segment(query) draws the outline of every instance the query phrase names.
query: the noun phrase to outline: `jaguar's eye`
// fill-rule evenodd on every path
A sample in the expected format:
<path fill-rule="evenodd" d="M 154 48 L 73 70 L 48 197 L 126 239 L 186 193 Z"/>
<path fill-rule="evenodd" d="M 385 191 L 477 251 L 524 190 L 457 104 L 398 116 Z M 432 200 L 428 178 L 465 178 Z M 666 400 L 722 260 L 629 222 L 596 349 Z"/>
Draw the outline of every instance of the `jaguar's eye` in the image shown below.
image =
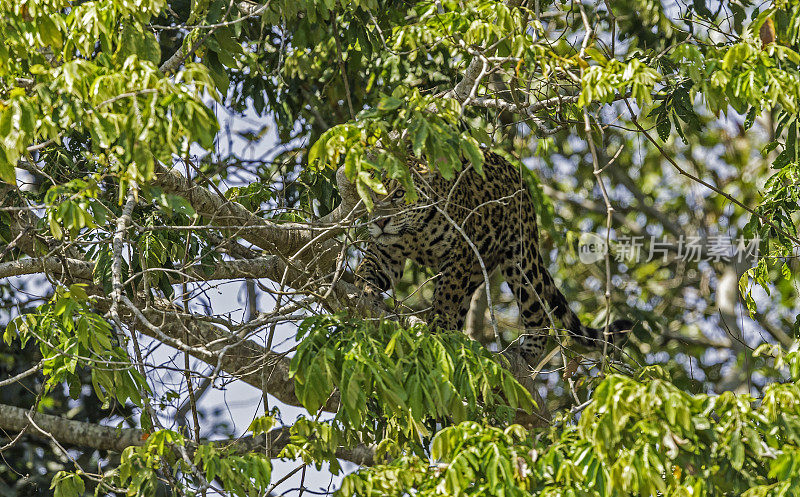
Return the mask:
<path fill-rule="evenodd" d="M 403 189 L 399 188 L 393 193 L 392 197 L 394 200 L 398 200 L 402 199 L 405 195 L 405 191 Z"/>

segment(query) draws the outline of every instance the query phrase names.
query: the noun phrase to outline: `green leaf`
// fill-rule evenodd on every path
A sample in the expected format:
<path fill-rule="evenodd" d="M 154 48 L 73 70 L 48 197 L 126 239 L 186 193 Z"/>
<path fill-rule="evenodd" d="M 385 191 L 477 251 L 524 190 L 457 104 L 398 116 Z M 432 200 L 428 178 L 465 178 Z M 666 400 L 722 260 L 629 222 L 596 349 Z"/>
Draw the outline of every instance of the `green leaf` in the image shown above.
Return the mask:
<path fill-rule="evenodd" d="M 214 34 L 214 36 L 218 43 L 221 49 L 234 54 L 241 54 L 243 51 L 241 44 L 234 39 L 231 27 L 224 27 L 217 30 Z"/>
<path fill-rule="evenodd" d="M 794 158 L 794 151 L 787 148 L 780 152 L 776 157 L 772 164 L 772 168 L 777 169 L 781 169 L 787 166 L 793 162 Z"/>
<path fill-rule="evenodd" d="M 76 474 L 67 473 L 64 471 L 59 471 L 52 480 L 50 488 L 54 490 L 54 497 L 79 497 L 83 495 L 85 491 L 85 486 L 81 477 Z"/>
<path fill-rule="evenodd" d="M 461 152 L 465 157 L 469 159 L 476 171 L 482 176 L 484 176 L 483 171 L 483 167 L 484 157 L 476 140 L 468 135 L 464 134 L 461 138 L 460 143 Z"/>
<path fill-rule="evenodd" d="M 18 335 L 18 330 L 17 326 L 18 320 L 14 319 L 9 322 L 4 331 L 3 336 L 3 340 L 6 345 L 11 346 L 12 342 Z"/>
<path fill-rule="evenodd" d="M 791 281 L 792 277 L 791 271 L 787 263 L 784 262 L 781 267 L 781 273 L 785 280 L 790 281 Z"/>
<path fill-rule="evenodd" d="M 217 89 L 223 94 L 227 93 L 230 84 L 230 80 L 226 71 L 221 62 L 218 53 L 210 50 L 206 53 L 205 60 L 205 66 L 209 69 L 209 73 L 214 82 Z"/>
<path fill-rule="evenodd" d="M 122 64 L 132 55 L 136 55 L 139 59 L 149 61 L 155 64 L 159 64 L 161 56 L 160 47 L 153 33 L 148 30 L 146 31 L 140 23 L 133 21 L 129 21 L 122 24 L 121 37 L 115 56 L 118 64 Z"/>
<path fill-rule="evenodd" d="M 377 193 L 382 195 L 386 195 L 387 191 L 385 186 L 379 179 L 375 178 L 365 171 L 360 171 L 358 174 L 358 182 L 364 184 Z"/>
<path fill-rule="evenodd" d="M 503 391 L 504 395 L 512 408 L 516 408 L 519 404 L 517 397 L 517 390 L 514 379 L 509 375 L 503 375 L 502 386 L 503 384 Z"/>
<path fill-rule="evenodd" d="M 254 419 L 248 428 L 248 431 L 252 431 L 254 435 L 265 433 L 268 433 L 275 425 L 275 419 L 270 416 L 262 416 Z"/>
<path fill-rule="evenodd" d="M 59 49 L 62 45 L 62 35 L 55 23 L 49 16 L 42 16 L 37 19 L 37 27 L 40 36 L 43 43 L 49 45 L 55 49 Z"/>
<path fill-rule="evenodd" d="M 419 115 L 418 117 L 418 124 L 415 129 L 412 138 L 412 150 L 417 157 L 422 157 L 425 145 L 429 132 L 429 127 L 427 121 Z"/>
<path fill-rule="evenodd" d="M 324 159 L 326 151 L 327 140 L 325 140 L 325 135 L 322 135 L 312 146 L 309 150 L 307 157 L 308 163 L 310 167 L 316 166 L 319 161 Z"/>
<path fill-rule="evenodd" d="M 63 232 L 59 224 L 54 216 L 49 216 L 48 221 L 51 233 L 56 240 L 61 240 L 63 237 Z"/>
<path fill-rule="evenodd" d="M 744 445 L 741 441 L 738 433 L 734 433 L 731 437 L 730 444 L 731 442 L 731 463 L 732 467 L 738 471 L 742 469 L 744 463 L 745 455 L 745 450 Z"/>
<path fill-rule="evenodd" d="M 16 162 L 10 162 L 5 148 L 0 144 L 0 180 L 4 182 L 12 185 L 16 185 L 16 177 L 15 166 Z"/>
<path fill-rule="evenodd" d="M 442 143 L 440 139 L 434 137 L 428 151 L 428 161 L 431 166 L 438 170 L 444 179 L 449 180 L 454 178 L 454 168 L 449 156 L 445 149 L 446 145 Z"/>
<path fill-rule="evenodd" d="M 681 138 L 684 144 L 687 144 L 688 142 L 685 135 L 677 116 L 674 112 L 670 115 L 672 115 L 672 120 L 674 124 L 675 128 L 675 129 Z"/>
<path fill-rule="evenodd" d="M 671 122 L 666 113 L 659 118 L 656 126 L 659 137 L 662 141 L 667 141 L 670 136 L 672 126 Z"/>
<path fill-rule="evenodd" d="M 608 62 L 608 58 L 604 55 L 597 49 L 593 47 L 589 47 L 585 49 L 585 53 L 593 59 L 598 62 L 602 65 L 604 65 Z"/>
<path fill-rule="evenodd" d="M 378 104 L 378 109 L 382 111 L 388 111 L 396 109 L 403 104 L 403 100 L 392 96 L 389 96 L 382 99 Z"/>
<path fill-rule="evenodd" d="M 756 112 L 757 110 L 755 106 L 751 106 L 746 116 L 743 126 L 745 130 L 749 130 L 752 126 L 754 122 L 756 117 Z"/>

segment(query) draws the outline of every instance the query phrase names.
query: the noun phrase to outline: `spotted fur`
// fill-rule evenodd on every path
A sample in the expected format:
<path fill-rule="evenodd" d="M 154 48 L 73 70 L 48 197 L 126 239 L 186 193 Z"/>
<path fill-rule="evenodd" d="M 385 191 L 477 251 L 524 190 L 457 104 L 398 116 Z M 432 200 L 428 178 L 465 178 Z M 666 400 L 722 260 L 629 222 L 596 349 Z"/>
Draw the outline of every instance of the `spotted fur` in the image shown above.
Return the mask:
<path fill-rule="evenodd" d="M 394 182 L 387 182 L 388 194 L 376 202 L 369 227 L 371 239 L 356 273 L 359 283 L 366 292 L 376 294 L 388 290 L 400 277 L 407 258 L 441 273 L 435 281 L 433 312 L 442 328 L 461 329 L 474 291 L 485 281 L 476 249 L 488 274 L 498 268 L 516 297 L 527 336 L 520 344 L 520 350 L 529 361 L 539 357 L 544 349 L 550 323 L 543 304 L 547 304 L 552 313 L 576 340 L 588 345 L 602 346 L 603 330 L 584 326 L 572 310 L 545 267 L 538 245 L 538 231 L 534 204 L 519 170 L 500 155 L 486 151 L 484 155 L 483 178 L 466 162 L 454 180 L 445 180 L 440 174 L 415 172 L 419 201 L 409 205 L 404 202 L 404 190 Z M 632 327 L 628 320 L 618 320 L 609 325 L 613 336 Z"/>

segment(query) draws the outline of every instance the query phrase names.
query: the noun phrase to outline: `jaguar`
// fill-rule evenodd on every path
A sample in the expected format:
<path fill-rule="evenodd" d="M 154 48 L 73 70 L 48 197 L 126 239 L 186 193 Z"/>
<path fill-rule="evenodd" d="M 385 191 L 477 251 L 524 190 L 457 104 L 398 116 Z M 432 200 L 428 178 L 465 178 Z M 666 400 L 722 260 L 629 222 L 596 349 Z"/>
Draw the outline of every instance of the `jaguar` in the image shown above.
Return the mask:
<path fill-rule="evenodd" d="M 582 345 L 602 347 L 606 336 L 612 343 L 633 325 L 630 321 L 622 319 L 610 323 L 607 336 L 602 329 L 584 325 L 573 311 L 546 268 L 539 247 L 535 204 L 519 169 L 499 154 L 485 150 L 481 174 L 467 159 L 463 159 L 462 170 L 452 179 L 445 179 L 440 172 L 432 172 L 420 161 L 411 164 L 419 200 L 409 204 L 405 202 L 406 190 L 395 180 L 383 181 L 388 193 L 377 198 L 368 220 L 369 240 L 355 273 L 357 283 L 365 293 L 377 297 L 390 289 L 401 276 L 408 258 L 437 272 L 433 297 L 431 318 L 442 328 L 458 330 L 463 327 L 473 293 L 485 280 L 485 276 L 499 269 L 516 298 L 525 333 L 515 346 L 526 361 L 531 363 L 541 356 L 545 347 L 552 317 L 557 318 L 572 337 Z"/>

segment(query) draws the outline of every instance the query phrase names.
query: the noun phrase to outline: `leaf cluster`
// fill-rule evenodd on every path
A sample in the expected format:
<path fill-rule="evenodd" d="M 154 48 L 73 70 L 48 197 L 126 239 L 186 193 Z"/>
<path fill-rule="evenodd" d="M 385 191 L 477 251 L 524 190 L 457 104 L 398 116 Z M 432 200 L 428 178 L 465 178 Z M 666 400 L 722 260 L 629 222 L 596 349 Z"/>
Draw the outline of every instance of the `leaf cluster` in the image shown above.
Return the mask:
<path fill-rule="evenodd" d="M 69 288 L 57 287 L 55 294 L 49 302 L 39 307 L 36 311 L 21 315 L 8 324 L 3 335 L 4 342 L 10 345 L 13 339 L 19 339 L 23 347 L 30 341 L 37 343 L 43 359 L 43 373 L 47 379 L 46 388 L 50 389 L 64 382 L 68 385 L 72 398 L 78 398 L 82 384 L 78 368 L 87 367 L 91 372 L 91 383 L 98 398 L 105 403 L 115 399 L 122 404 L 129 400 L 138 406 L 143 406 L 141 393 L 149 390 L 146 380 L 132 365 L 126 350 L 119 345 L 110 325 L 103 317 L 93 312 L 83 284 L 73 284 Z"/>
<path fill-rule="evenodd" d="M 735 494 L 751 496 L 796 495 L 800 435 L 800 390 L 795 373 L 790 383 L 775 383 L 766 388 L 762 400 L 728 393 L 719 396 L 686 394 L 651 369 L 640 380 L 615 374 L 603 380 L 577 422 L 567 413 L 561 425 L 531 436 L 515 427 L 504 430 L 465 422 L 439 431 L 431 443 L 433 463 L 413 457 L 399 459 L 387 465 L 362 470 L 346 477 L 340 495 L 399 496 L 411 491 L 416 495 L 516 495 L 583 496 L 659 495 L 677 496 Z M 781 358 L 795 372 L 799 369 L 796 352 Z"/>
<path fill-rule="evenodd" d="M 528 412 L 535 407 L 531 396 L 487 350 L 461 333 L 440 331 L 434 332 L 421 325 L 404 328 L 391 321 L 359 320 L 333 316 L 319 316 L 306 319 L 301 325 L 298 336 L 302 338 L 291 364 L 298 399 L 312 414 L 324 405 L 335 391 L 339 392 L 340 406 L 335 419 L 343 428 L 360 434 L 366 440 L 390 439 L 399 446 L 409 446 L 412 450 L 420 451 L 419 441 L 433 434 L 437 422 L 451 423 L 479 419 L 497 422 L 509 422 L 518 408 Z"/>
<path fill-rule="evenodd" d="M 248 497 L 264 491 L 270 486 L 272 467 L 270 459 L 263 454 L 253 452 L 242 455 L 234 453 L 232 448 L 211 444 L 203 444 L 196 447 L 191 457 L 187 455 L 188 442 L 184 436 L 172 430 L 159 430 L 149 435 L 144 445 L 139 447 L 129 447 L 123 451 L 120 464 L 114 474 L 115 483 L 127 489 L 127 496 L 157 496 L 158 482 L 163 470 L 171 470 L 175 473 L 170 477 L 181 486 L 181 492 L 187 495 L 199 495 L 197 489 L 218 483 L 221 490 L 240 497 Z M 186 476 L 186 480 L 177 478 L 179 474 Z"/>
<path fill-rule="evenodd" d="M 44 142 L 60 143 L 66 132 L 83 132 L 91 139 L 90 150 L 100 165 L 119 174 L 122 181 L 141 181 L 151 178 L 155 160 L 168 162 L 173 154 L 185 154 L 191 142 L 198 142 L 205 148 L 211 147 L 218 125 L 213 113 L 202 101 L 204 94 L 219 97 L 206 66 L 189 62 L 171 79 L 159 70 L 160 52 L 158 43 L 145 24 L 166 5 L 158 0 L 137 2 L 85 2 L 68 9 L 62 2 L 25 2 L 2 6 L 0 33 L 5 41 L 0 50 L 0 77 L 4 82 L 0 90 L 0 131 L 4 137 L 0 152 L 0 180 L 14 183 L 14 168 L 20 158 L 30 159 L 29 145 Z"/>
<path fill-rule="evenodd" d="M 478 130 L 469 132 L 460 130 L 457 125 L 460 119 L 461 108 L 454 99 L 439 99 L 421 94 L 419 90 L 399 87 L 391 96 L 385 97 L 373 108 L 361 112 L 355 121 L 336 126 L 325 132 L 311 148 L 308 157 L 310 167 L 328 167 L 335 168 L 341 163 L 348 179 L 356 185 L 358 193 L 370 210 L 373 204 L 371 192 L 386 193 L 381 181 L 382 176 L 396 180 L 405 186 L 407 199 L 412 202 L 417 198 L 410 169 L 407 164 L 407 153 L 410 149 L 416 158 L 423 161 L 430 170 L 438 171 L 445 179 L 452 179 L 465 161 L 469 161 L 477 171 L 482 172 L 483 155 L 480 149 L 479 139 L 488 144 L 488 136 Z"/>

